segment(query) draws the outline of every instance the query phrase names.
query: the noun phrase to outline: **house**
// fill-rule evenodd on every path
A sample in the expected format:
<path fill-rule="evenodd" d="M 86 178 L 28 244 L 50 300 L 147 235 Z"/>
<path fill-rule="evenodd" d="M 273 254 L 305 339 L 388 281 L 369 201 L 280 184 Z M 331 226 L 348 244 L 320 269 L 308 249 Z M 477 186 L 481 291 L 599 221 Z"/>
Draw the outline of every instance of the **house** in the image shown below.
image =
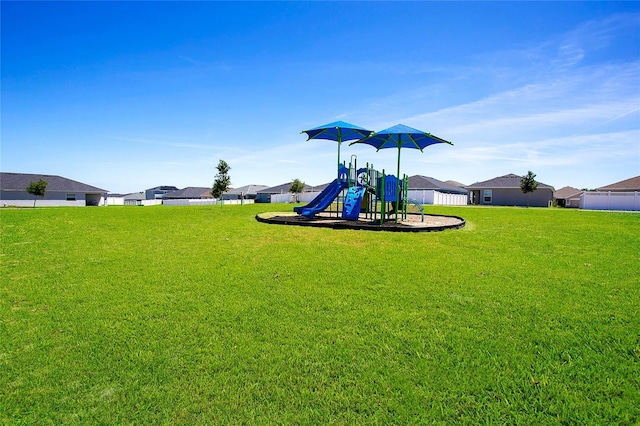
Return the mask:
<path fill-rule="evenodd" d="M 579 206 L 580 197 L 584 191 L 570 186 L 566 186 L 554 192 L 554 200 L 557 206 L 561 207 L 574 208 L 578 208 Z"/>
<path fill-rule="evenodd" d="M 467 205 L 467 190 L 463 188 L 433 178 L 420 175 L 415 175 L 408 178 L 408 198 L 413 202 L 421 204 L 450 205 Z"/>
<path fill-rule="evenodd" d="M 243 199 L 245 200 L 250 199 L 254 200 L 257 198 L 257 194 L 259 191 L 269 188 L 265 185 L 247 185 L 242 187 L 230 189 L 223 194 L 221 198 L 225 200 L 236 200 Z"/>
<path fill-rule="evenodd" d="M 27 193 L 26 189 L 31 183 L 41 179 L 47 182 L 46 190 L 44 199 L 38 196 L 36 205 L 43 206 L 93 206 L 104 205 L 107 190 L 99 188 L 80 182 L 56 175 L 32 174 L 20 173 L 0 172 L 0 206 L 33 206 L 34 196 Z"/>
<path fill-rule="evenodd" d="M 434 178 L 420 175 L 415 175 L 408 178 L 408 191 L 417 190 L 435 190 L 443 193 L 462 194 L 466 195 L 467 191 L 465 188 L 453 185 L 446 182 L 440 181 Z"/>
<path fill-rule="evenodd" d="M 162 195 L 161 199 L 206 199 L 213 198 L 211 194 L 211 188 L 205 187 L 187 187 L 182 189 L 166 193 Z"/>
<path fill-rule="evenodd" d="M 106 205 L 110 206 L 125 205 L 141 205 L 143 200 L 146 198 L 143 192 L 137 192 L 135 193 L 123 194 L 115 193 L 111 193 L 107 194 L 106 199 Z"/>
<path fill-rule="evenodd" d="M 469 201 L 470 204 L 481 205 L 516 206 L 548 207 L 552 203 L 554 189 L 552 186 L 539 182 L 537 188 L 534 192 L 526 194 L 522 192 L 520 185 L 522 177 L 514 174 L 507 174 L 509 175 L 500 176 L 486 181 L 475 183 L 466 187 L 468 191 Z"/>
<path fill-rule="evenodd" d="M 595 189 L 599 192 L 605 191 L 610 192 L 640 192 L 640 175 L 635 177 L 634 177 Z"/>
<path fill-rule="evenodd" d="M 636 176 L 628 179 L 597 188 L 593 191 L 584 192 L 580 198 L 580 209 L 605 210 L 640 211 L 640 176 Z"/>
<path fill-rule="evenodd" d="M 291 202 L 293 195 L 290 191 L 290 188 L 293 182 L 288 182 L 283 184 L 259 190 L 256 195 L 255 202 L 258 203 L 285 202 Z M 299 196 L 297 201 L 304 202 L 312 199 L 329 185 L 328 183 L 316 186 L 305 185 L 303 192 L 303 194 L 308 194 L 308 196 Z"/>
<path fill-rule="evenodd" d="M 174 186 L 159 186 L 152 188 L 145 190 L 145 200 L 155 200 L 162 199 L 163 195 L 168 193 L 173 192 L 178 190 L 178 188 Z"/>

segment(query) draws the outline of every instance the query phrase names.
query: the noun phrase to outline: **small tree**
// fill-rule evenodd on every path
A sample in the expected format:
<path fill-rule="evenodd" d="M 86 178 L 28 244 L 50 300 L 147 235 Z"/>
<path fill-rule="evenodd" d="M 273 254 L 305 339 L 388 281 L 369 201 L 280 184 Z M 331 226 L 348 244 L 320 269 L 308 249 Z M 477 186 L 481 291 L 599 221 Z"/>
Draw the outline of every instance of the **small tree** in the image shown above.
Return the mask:
<path fill-rule="evenodd" d="M 26 192 L 34 196 L 34 203 L 33 207 L 35 208 L 36 202 L 38 196 L 44 198 L 46 193 L 46 189 L 48 182 L 40 178 L 37 182 L 31 181 L 27 187 Z"/>
<path fill-rule="evenodd" d="M 296 198 L 296 201 L 298 201 L 298 194 L 300 194 L 304 189 L 306 185 L 305 183 L 296 178 L 292 183 L 289 189 L 291 193 L 295 194 Z"/>
<path fill-rule="evenodd" d="M 527 175 L 522 178 L 520 182 L 520 186 L 522 191 L 527 197 L 527 207 L 529 207 L 529 198 L 528 194 L 535 191 L 537 188 L 538 184 L 535 180 L 536 175 L 532 171 L 528 171 Z"/>
<path fill-rule="evenodd" d="M 228 190 L 231 184 L 230 177 L 228 174 L 230 167 L 224 160 L 220 160 L 216 168 L 218 172 L 215 177 L 215 180 L 211 191 L 213 198 L 220 198 L 222 194 Z"/>

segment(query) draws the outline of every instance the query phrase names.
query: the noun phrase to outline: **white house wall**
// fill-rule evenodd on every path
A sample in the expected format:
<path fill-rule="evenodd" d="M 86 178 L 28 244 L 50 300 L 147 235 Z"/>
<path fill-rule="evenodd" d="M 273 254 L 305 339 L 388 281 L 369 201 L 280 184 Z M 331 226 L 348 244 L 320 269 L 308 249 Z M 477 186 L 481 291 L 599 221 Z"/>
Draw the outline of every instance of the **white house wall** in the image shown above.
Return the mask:
<path fill-rule="evenodd" d="M 601 210 L 640 211 L 640 192 L 584 192 L 580 198 L 580 209 Z"/>
<path fill-rule="evenodd" d="M 66 201 L 67 192 L 54 192 L 46 191 L 45 198 L 37 197 L 36 202 L 36 206 L 45 206 L 49 207 L 60 206 L 87 206 L 87 194 L 93 200 L 99 200 L 99 205 L 104 205 L 104 199 L 101 194 L 89 194 L 68 192 L 75 194 L 76 201 Z M 34 196 L 24 191 L 2 191 L 0 194 L 0 205 L 4 207 L 10 206 L 21 207 L 33 207 L 34 201 Z"/>

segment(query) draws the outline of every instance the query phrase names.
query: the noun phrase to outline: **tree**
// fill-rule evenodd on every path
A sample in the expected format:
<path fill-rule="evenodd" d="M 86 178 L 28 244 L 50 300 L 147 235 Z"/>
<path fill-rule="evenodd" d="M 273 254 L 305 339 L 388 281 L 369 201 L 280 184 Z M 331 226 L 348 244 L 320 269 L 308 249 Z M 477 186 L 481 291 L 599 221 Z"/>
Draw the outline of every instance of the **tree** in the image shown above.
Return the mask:
<path fill-rule="evenodd" d="M 520 186 L 523 193 L 526 194 L 533 192 L 537 189 L 538 184 L 535 180 L 536 175 L 532 171 L 528 171 L 527 175 L 522 178 L 520 182 Z M 527 194 L 527 207 L 529 207 L 529 197 Z"/>
<path fill-rule="evenodd" d="M 228 173 L 231 168 L 224 160 L 220 160 L 216 168 L 218 170 L 218 174 L 215 176 L 215 180 L 211 191 L 213 198 L 220 198 L 222 194 L 228 190 L 230 186 L 231 182 Z"/>
<path fill-rule="evenodd" d="M 306 185 L 305 183 L 296 178 L 292 183 L 289 189 L 290 192 L 296 195 L 296 200 L 298 200 L 298 194 L 302 192 L 303 192 L 304 189 Z"/>
<path fill-rule="evenodd" d="M 44 198 L 46 193 L 46 189 L 48 182 L 44 180 L 40 179 L 37 182 L 31 181 L 27 187 L 26 192 L 34 196 L 34 203 L 33 207 L 35 208 L 36 202 L 38 196 Z"/>

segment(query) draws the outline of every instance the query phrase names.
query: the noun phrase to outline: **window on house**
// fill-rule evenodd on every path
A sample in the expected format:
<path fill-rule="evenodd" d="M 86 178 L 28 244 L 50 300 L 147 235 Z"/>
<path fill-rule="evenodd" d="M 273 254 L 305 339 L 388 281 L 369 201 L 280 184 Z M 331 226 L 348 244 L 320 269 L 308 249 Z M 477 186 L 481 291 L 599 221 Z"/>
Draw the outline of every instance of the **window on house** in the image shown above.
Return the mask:
<path fill-rule="evenodd" d="M 66 196 L 66 201 L 76 201 L 76 194 L 74 193 L 67 193 Z"/>
<path fill-rule="evenodd" d="M 492 190 L 484 190 L 483 197 L 484 202 L 487 203 L 491 203 L 492 201 Z"/>

